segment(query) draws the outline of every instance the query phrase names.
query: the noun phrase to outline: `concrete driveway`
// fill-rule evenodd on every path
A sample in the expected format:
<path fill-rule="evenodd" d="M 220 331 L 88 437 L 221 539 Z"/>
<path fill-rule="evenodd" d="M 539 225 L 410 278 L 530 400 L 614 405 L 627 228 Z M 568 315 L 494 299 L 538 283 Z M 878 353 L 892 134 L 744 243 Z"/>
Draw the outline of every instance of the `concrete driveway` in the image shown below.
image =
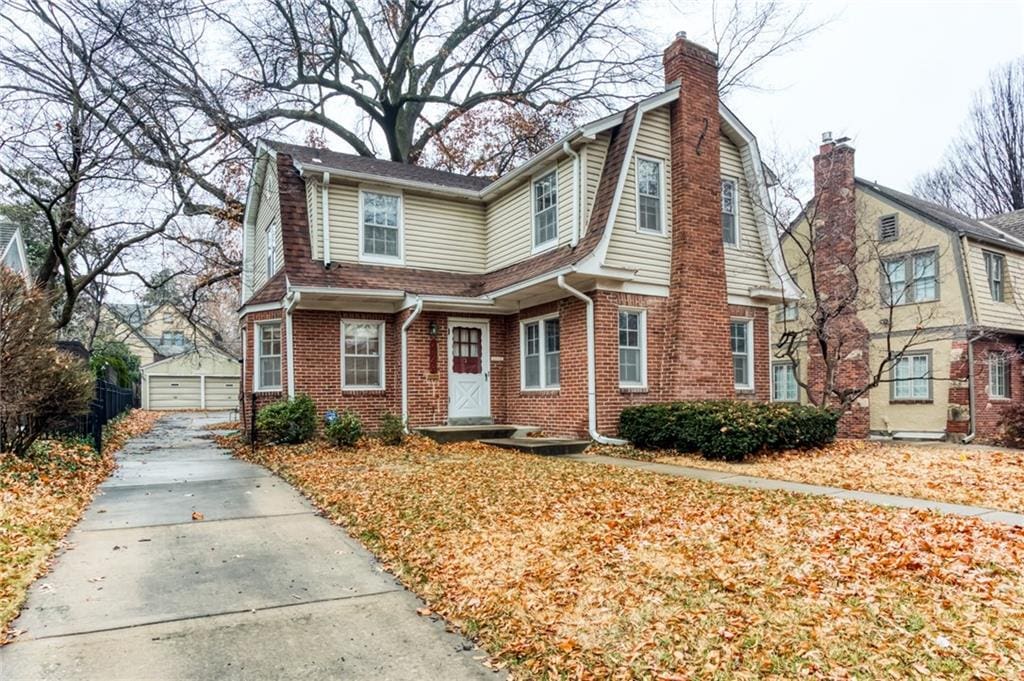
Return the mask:
<path fill-rule="evenodd" d="M 415 614 L 421 602 L 389 576 L 360 545 L 315 512 L 293 488 L 259 467 L 234 459 L 214 444 L 202 425 L 224 419 L 218 415 L 176 414 L 165 416 L 149 434 L 130 442 L 118 456 L 119 466 L 69 537 L 70 546 L 57 559 L 52 571 L 32 586 L 26 608 L 13 626 L 26 633 L 0 651 L 0 677 L 3 681 L 50 679 L 492 679 L 496 676 L 481 665 L 482 654 L 463 638 L 446 632 L 442 624 Z M 192 521 L 193 512 L 203 513 L 204 521 Z"/>

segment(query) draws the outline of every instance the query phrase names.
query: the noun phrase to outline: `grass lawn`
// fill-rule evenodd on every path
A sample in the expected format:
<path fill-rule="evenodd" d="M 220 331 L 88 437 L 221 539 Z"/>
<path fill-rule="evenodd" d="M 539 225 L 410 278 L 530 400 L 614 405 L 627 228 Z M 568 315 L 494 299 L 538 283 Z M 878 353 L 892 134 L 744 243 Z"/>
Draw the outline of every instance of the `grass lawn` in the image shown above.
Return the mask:
<path fill-rule="evenodd" d="M 618 448 L 602 448 L 600 454 L 639 456 L 661 462 L 858 490 L 870 491 L 963 504 L 982 506 L 1024 513 L 1024 451 L 970 448 L 947 445 L 914 445 L 853 440 L 842 440 L 820 449 L 754 456 L 741 463 L 705 460 L 698 455 L 681 455 L 674 452 L 639 453 Z"/>
<path fill-rule="evenodd" d="M 70 442 L 40 441 L 35 444 L 29 457 L 22 459 L 9 454 L 0 454 L 0 645 L 12 635 L 8 626 L 18 614 L 30 584 L 47 570 L 49 559 L 67 532 L 73 527 L 92 498 L 96 488 L 114 469 L 114 454 L 128 438 L 148 431 L 159 416 L 155 413 L 136 410 L 109 425 L 105 433 L 105 452 L 99 457 L 90 445 Z"/>
<path fill-rule="evenodd" d="M 362 541 L 437 613 L 477 641 L 517 678 L 787 678 L 804 673 L 816 678 L 879 677 L 1018 678 L 1024 671 L 1024 530 L 967 519 L 774 492 L 734 488 L 673 477 L 513 453 L 474 444 L 440 445 L 417 439 L 395 449 L 370 445 L 344 452 L 318 444 L 250 450 L 236 446 L 236 455 L 269 467 L 306 492 L 322 510 Z"/>

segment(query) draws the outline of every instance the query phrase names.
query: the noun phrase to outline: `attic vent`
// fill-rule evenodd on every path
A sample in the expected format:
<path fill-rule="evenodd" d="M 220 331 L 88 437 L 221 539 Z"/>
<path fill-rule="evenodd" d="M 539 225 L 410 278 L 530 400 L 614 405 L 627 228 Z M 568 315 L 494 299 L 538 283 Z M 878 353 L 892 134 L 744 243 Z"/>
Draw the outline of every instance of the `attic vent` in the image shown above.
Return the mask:
<path fill-rule="evenodd" d="M 883 242 L 893 241 L 898 238 L 898 217 L 896 214 L 881 216 L 879 223 L 879 240 Z"/>

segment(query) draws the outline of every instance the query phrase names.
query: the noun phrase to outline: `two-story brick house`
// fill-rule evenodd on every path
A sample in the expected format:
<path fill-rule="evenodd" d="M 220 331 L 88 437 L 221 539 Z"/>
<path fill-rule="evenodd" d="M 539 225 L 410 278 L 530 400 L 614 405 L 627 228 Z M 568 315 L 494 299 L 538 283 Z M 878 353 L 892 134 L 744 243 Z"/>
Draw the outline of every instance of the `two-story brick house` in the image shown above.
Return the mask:
<path fill-rule="evenodd" d="M 851 325 L 844 359 L 840 366 L 840 387 L 863 385 L 880 371 L 881 380 L 843 420 L 844 432 L 853 436 L 879 435 L 911 438 L 995 440 L 1004 408 L 1024 396 L 1024 213 L 1018 212 L 979 220 L 855 175 L 854 150 L 847 142 L 827 138 L 815 159 L 815 199 L 802 219 L 793 224 L 797 234 L 783 240 L 783 250 L 792 275 L 805 294 L 804 300 L 776 309 L 774 336 L 780 340 L 786 332 L 809 328 L 808 316 L 814 308 L 813 295 L 843 296 L 833 285 L 848 286 L 843 277 L 820 276 L 816 287 L 809 282 L 811 263 L 792 242 L 800 239 L 806 244 L 807 217 L 815 224 L 822 238 L 817 267 L 834 255 L 856 266 L 845 273 L 855 279 L 860 301 L 854 306 L 858 324 Z M 814 387 L 821 362 L 803 349 L 795 366 L 778 355 L 773 362 L 773 400 L 807 400 L 797 381 Z"/>
<path fill-rule="evenodd" d="M 312 396 L 321 411 L 352 409 L 373 425 L 383 410 L 402 415 L 411 426 L 482 422 L 531 424 L 553 434 L 585 435 L 597 439 L 614 434 L 621 408 L 638 402 L 743 395 L 766 400 L 770 394 L 769 306 L 797 290 L 782 273 L 776 233 L 764 212 L 765 175 L 754 136 L 718 99 L 716 55 L 680 36 L 664 53 L 666 89 L 620 112 L 582 126 L 518 168 L 495 181 L 271 141 L 260 145 L 251 179 L 244 224 L 243 323 L 245 410 L 300 392 Z"/>

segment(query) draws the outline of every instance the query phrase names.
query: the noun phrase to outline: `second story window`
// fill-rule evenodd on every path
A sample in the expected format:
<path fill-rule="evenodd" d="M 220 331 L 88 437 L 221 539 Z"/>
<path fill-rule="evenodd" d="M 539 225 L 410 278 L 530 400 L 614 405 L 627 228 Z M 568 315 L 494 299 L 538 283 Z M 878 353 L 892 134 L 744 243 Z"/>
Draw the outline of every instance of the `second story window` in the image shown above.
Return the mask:
<path fill-rule="evenodd" d="M 180 331 L 163 331 L 161 335 L 161 344 L 164 345 L 185 346 L 185 339 L 184 332 Z"/>
<path fill-rule="evenodd" d="M 277 261 L 276 254 L 276 242 L 274 230 L 274 223 L 272 222 L 266 227 L 264 237 L 265 241 L 266 261 L 265 265 L 266 271 L 266 276 L 268 279 L 275 274 Z"/>
<path fill-rule="evenodd" d="M 737 199 L 737 188 L 735 180 L 729 179 L 721 179 L 721 209 L 723 242 L 727 245 L 734 246 L 739 246 L 738 204 Z"/>
<path fill-rule="evenodd" d="M 938 299 L 937 253 L 934 249 L 922 252 L 885 259 L 882 263 L 882 279 L 881 286 L 883 302 L 888 305 L 896 305 L 934 301 Z"/>
<path fill-rule="evenodd" d="M 637 227 L 639 231 L 661 234 L 664 233 L 663 216 L 664 201 L 663 196 L 663 162 L 656 160 L 637 157 L 636 163 L 637 203 Z"/>
<path fill-rule="evenodd" d="M 1004 277 L 1005 263 L 1005 259 L 1003 255 L 991 252 L 983 251 L 987 277 L 989 286 L 990 294 L 993 300 L 997 302 L 1004 302 L 1005 298 Z"/>
<path fill-rule="evenodd" d="M 556 244 L 558 232 L 557 217 L 557 175 L 555 170 L 534 180 L 532 185 L 533 205 L 533 250 L 540 250 Z"/>
<path fill-rule="evenodd" d="M 402 257 L 401 246 L 401 237 L 402 223 L 400 195 L 373 191 L 362 191 L 360 195 L 361 201 L 361 259 L 382 262 L 400 262 Z"/>

